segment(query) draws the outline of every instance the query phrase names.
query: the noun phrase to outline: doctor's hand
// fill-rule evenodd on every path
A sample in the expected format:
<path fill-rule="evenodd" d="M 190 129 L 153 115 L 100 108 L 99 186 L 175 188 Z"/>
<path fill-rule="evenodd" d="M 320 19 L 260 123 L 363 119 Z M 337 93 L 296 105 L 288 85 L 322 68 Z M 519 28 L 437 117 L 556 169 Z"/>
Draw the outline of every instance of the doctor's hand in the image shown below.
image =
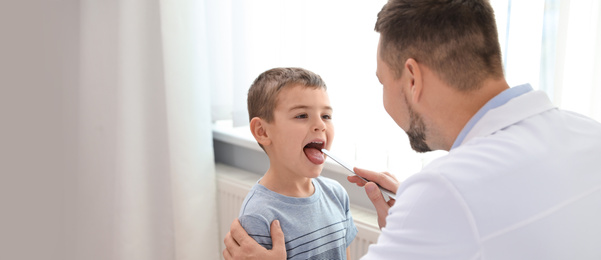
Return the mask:
<path fill-rule="evenodd" d="M 268 250 L 257 243 L 254 239 L 250 237 L 241 225 L 237 218 L 231 223 L 230 230 L 227 234 L 224 240 L 226 247 L 223 251 L 223 255 L 226 260 L 254 259 L 259 260 L 283 260 L 287 258 L 285 244 L 284 235 L 278 220 L 274 220 L 271 224 L 272 249 Z"/>
<path fill-rule="evenodd" d="M 387 172 L 375 172 L 354 167 L 354 172 L 358 175 L 371 181 L 367 183 L 355 175 L 347 177 L 348 181 L 356 184 L 359 186 L 364 187 L 367 195 L 376 209 L 378 217 L 378 222 L 380 229 L 386 226 L 386 218 L 389 209 L 396 202 L 392 198 L 386 202 L 383 195 L 376 184 L 376 183 L 385 188 L 391 191 L 396 192 L 400 184 L 398 180 L 391 174 Z"/>

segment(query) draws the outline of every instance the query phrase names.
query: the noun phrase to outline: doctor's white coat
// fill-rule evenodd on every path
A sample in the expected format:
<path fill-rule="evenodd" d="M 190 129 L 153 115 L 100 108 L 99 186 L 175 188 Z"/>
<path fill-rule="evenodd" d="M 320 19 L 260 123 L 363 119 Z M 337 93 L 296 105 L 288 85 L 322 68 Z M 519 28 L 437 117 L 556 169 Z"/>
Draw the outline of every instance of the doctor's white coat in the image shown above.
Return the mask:
<path fill-rule="evenodd" d="M 398 189 L 396 204 L 390 209 L 387 223 L 377 243 L 370 246 L 368 253 L 363 259 L 534 259 L 601 259 L 601 123 L 582 116 L 555 108 L 544 93 L 539 91 L 531 91 L 512 99 L 502 106 L 489 110 L 469 131 L 461 145 L 451 150 L 447 156 L 435 160 L 420 172 L 407 179 Z"/>

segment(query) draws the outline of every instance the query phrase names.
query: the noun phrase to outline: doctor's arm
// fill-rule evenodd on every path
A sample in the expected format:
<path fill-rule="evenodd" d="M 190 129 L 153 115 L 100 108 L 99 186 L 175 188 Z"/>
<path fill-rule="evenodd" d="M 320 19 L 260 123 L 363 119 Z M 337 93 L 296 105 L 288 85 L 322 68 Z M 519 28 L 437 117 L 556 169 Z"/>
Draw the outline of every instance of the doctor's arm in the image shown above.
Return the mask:
<path fill-rule="evenodd" d="M 393 206 L 396 200 L 392 199 L 386 201 L 376 184 L 376 183 L 385 188 L 391 191 L 397 191 L 400 183 L 393 175 L 387 172 L 376 172 L 354 167 L 354 173 L 371 181 L 366 183 L 357 176 L 352 176 L 346 177 L 349 181 L 358 185 L 359 186 L 364 187 L 367 195 L 376 209 L 378 217 L 378 222 L 380 229 L 386 226 L 386 218 L 388 214 L 388 210 Z"/>
<path fill-rule="evenodd" d="M 278 220 L 274 220 L 271 224 L 270 230 L 273 244 L 271 250 L 267 250 L 256 242 L 253 238 L 249 236 L 240 223 L 238 219 L 235 219 L 230 226 L 230 230 L 227 234 L 224 240 L 226 247 L 222 253 L 226 260 L 250 260 L 254 259 L 259 260 L 282 260 L 287 258 L 286 253 L 284 235 Z"/>

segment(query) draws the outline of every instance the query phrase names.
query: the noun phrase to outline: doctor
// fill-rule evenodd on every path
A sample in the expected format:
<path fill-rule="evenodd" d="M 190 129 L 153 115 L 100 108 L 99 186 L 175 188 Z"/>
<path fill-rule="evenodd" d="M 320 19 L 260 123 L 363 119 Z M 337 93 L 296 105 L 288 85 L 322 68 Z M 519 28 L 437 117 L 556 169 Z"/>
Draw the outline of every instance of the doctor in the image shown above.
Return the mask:
<path fill-rule="evenodd" d="M 400 184 L 389 174 L 356 169 L 356 173 L 397 192 L 397 200 L 385 201 L 373 182 L 365 184 L 365 190 L 377 210 L 379 224 L 382 231 L 377 243 L 371 246 L 363 259 L 601 259 L 601 124 L 584 116 L 557 109 L 543 92 L 535 91 L 527 84 L 510 88 L 504 78 L 499 42 L 492 8 L 486 0 L 443 1 L 433 0 L 390 0 L 379 13 L 375 28 L 380 34 L 377 59 L 377 76 L 383 86 L 383 102 L 387 112 L 408 135 L 413 149 L 420 152 L 440 149 L 450 151 L 447 155 L 432 162 L 421 171 Z M 255 243 L 235 220 L 224 242 L 227 248 L 223 252 L 225 259 L 286 259 L 283 234 L 276 221 L 272 225 L 273 250 L 267 250 Z M 349 177 L 349 181 L 363 185 L 356 177 Z"/>

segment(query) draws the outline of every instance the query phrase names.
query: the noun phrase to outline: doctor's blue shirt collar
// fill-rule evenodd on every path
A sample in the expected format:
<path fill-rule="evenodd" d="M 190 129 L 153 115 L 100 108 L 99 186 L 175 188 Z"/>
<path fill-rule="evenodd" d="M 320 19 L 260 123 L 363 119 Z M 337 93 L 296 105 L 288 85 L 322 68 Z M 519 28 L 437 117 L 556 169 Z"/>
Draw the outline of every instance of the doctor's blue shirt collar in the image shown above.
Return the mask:
<path fill-rule="evenodd" d="M 487 102 L 468 122 L 464 127 L 455 140 L 451 150 L 461 145 L 464 139 L 478 121 L 490 110 L 496 108 L 505 104 L 510 100 L 521 95 L 533 90 L 529 84 L 525 84 L 510 88 L 502 92 Z"/>

